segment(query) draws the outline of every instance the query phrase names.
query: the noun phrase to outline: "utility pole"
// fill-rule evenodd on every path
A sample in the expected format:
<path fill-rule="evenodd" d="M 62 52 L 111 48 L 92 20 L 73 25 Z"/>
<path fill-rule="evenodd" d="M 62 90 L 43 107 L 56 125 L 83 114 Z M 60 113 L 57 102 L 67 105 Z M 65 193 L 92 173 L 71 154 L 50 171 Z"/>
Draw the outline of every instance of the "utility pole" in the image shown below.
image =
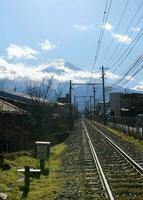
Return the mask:
<path fill-rule="evenodd" d="M 95 87 L 95 83 L 72 83 L 72 82 L 70 79 L 69 86 L 69 114 L 70 124 L 72 128 L 73 122 L 73 112 L 72 108 L 73 110 L 72 105 L 72 88 L 73 90 L 72 86 L 78 85 L 81 86 L 86 85 L 90 86 Z M 94 100 L 94 119 L 95 117 L 95 98 Z M 95 88 L 94 90 L 94 97 L 95 95 Z"/>
<path fill-rule="evenodd" d="M 94 106 L 94 121 L 95 119 L 95 84 L 93 87 L 93 94 Z"/>
<path fill-rule="evenodd" d="M 102 82 L 103 96 L 103 109 L 104 121 L 104 125 L 106 125 L 106 108 L 105 95 L 105 85 L 104 81 L 105 77 L 104 69 L 105 69 L 103 65 L 101 69 L 102 71 Z"/>

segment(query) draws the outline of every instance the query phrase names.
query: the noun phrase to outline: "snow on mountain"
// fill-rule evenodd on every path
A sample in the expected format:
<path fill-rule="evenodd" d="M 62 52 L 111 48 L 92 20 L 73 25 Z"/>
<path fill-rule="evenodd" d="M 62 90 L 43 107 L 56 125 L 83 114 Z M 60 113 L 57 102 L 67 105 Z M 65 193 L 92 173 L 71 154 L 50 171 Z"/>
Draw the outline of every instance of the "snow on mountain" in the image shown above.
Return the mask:
<path fill-rule="evenodd" d="M 72 64 L 70 62 L 58 61 L 56 63 L 52 63 L 45 67 L 46 68 L 42 70 L 42 72 L 47 73 L 51 73 L 59 75 L 67 75 L 65 74 L 69 72 L 69 70 L 70 70 L 78 72 L 76 71 L 82 71 L 82 70 L 76 67 Z"/>
<path fill-rule="evenodd" d="M 62 59 L 55 60 L 45 64 L 43 64 L 36 66 L 30 66 L 20 63 L 11 63 L 8 61 L 0 58 L 0 80 L 5 80 L 5 88 L 12 89 L 17 88 L 17 91 L 24 91 L 26 87 L 30 81 L 40 81 L 44 78 L 51 78 L 52 75 L 55 83 L 62 88 L 64 92 L 68 92 L 69 82 L 69 80 L 73 80 L 71 81 L 75 83 L 78 82 L 82 83 L 89 82 L 91 75 L 91 71 L 87 70 L 81 69 L 73 65 L 72 63 L 65 61 Z M 106 76 L 108 77 L 109 83 L 111 80 L 111 82 L 116 80 L 120 77 L 119 76 L 108 71 L 106 71 Z M 101 72 L 100 74 L 99 72 L 94 74 L 94 79 L 93 77 L 92 82 L 97 82 L 101 81 Z M 87 89 L 79 87 L 76 87 L 77 92 L 81 95 L 85 95 L 87 93 Z M 102 94 L 102 89 L 101 87 L 97 87 L 96 96 L 98 99 Z M 118 89 L 114 87 L 111 91 L 119 91 L 119 89 Z M 2 88 L 2 84 L 0 82 L 0 89 Z M 124 88 L 120 90 L 122 91 Z M 92 94 L 92 90 L 90 93 Z"/>

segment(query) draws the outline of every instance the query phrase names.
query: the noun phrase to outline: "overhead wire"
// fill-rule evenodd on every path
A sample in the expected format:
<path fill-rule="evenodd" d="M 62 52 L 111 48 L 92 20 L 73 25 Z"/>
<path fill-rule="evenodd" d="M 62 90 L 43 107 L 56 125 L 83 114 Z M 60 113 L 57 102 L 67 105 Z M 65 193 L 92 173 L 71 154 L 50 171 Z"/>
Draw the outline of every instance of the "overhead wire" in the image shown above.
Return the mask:
<path fill-rule="evenodd" d="M 139 56 L 135 61 L 136 62 L 132 64 L 134 65 L 131 65 L 126 73 L 122 75 L 122 77 L 115 83 L 117 84 L 121 82 L 123 79 L 124 81 L 124 78 L 128 76 L 128 75 L 132 73 L 133 69 L 134 71 L 138 65 L 141 64 L 142 60 L 143 62 L 143 56 Z"/>
<path fill-rule="evenodd" d="M 125 73 L 115 82 L 114 82 L 112 86 L 117 85 L 121 87 L 123 87 L 125 83 L 132 79 L 134 75 L 135 76 L 138 72 L 139 69 L 139 72 L 142 67 L 139 66 L 143 63 L 143 55 L 139 55 L 141 56 L 138 56 L 135 60 L 129 67 L 126 73 Z"/>
<path fill-rule="evenodd" d="M 129 4 L 129 1 L 131 0 L 127 0 L 125 5 L 121 16 L 118 23 L 115 31 L 114 33 L 115 35 L 118 31 L 123 18 Z M 110 44 L 109 42 L 109 46 L 107 48 L 103 57 L 103 60 L 105 60 L 110 51 L 111 48 L 114 41 L 114 40 L 112 37 Z"/>
<path fill-rule="evenodd" d="M 99 37 L 98 39 L 96 51 L 93 64 L 90 78 L 90 82 L 91 82 L 94 71 L 96 65 L 100 50 L 102 42 L 104 36 L 105 28 L 107 22 L 111 7 L 112 1 L 113 0 L 110 0 L 110 3 L 109 0 L 106 0 L 106 2 L 103 16 L 101 26 Z"/>
<path fill-rule="evenodd" d="M 113 73 L 115 73 L 115 72 L 119 67 L 125 60 L 133 50 L 136 45 L 137 45 L 140 40 L 141 38 L 142 40 L 143 32 L 143 28 L 141 28 L 141 29 L 137 35 L 128 47 L 120 56 L 116 61 L 116 62 L 113 63 L 114 66 L 117 66 L 113 69 Z"/>
<path fill-rule="evenodd" d="M 114 60 L 113 58 L 115 58 L 119 55 L 123 48 L 124 43 L 123 45 L 123 43 L 119 43 L 117 47 L 114 48 L 116 49 L 114 49 L 112 54 L 107 61 L 107 67 L 109 64 L 109 62 L 111 67 L 112 63 Z M 129 24 L 124 32 L 124 36 L 125 35 L 128 33 L 129 29 L 131 26 L 133 22 L 138 14 L 140 10 L 143 5 L 143 1 L 142 0 L 138 7 L 136 11 Z M 137 22 L 134 26 L 135 27 L 137 27 L 142 19 L 143 19 L 143 15 L 141 15 L 141 16 Z M 128 36 L 128 37 L 132 37 L 131 36 L 134 32 L 133 28 Z"/>
<path fill-rule="evenodd" d="M 93 64 L 91 72 L 91 75 L 89 80 L 90 82 L 91 83 L 94 72 L 94 71 L 96 64 L 99 54 L 103 38 L 104 37 L 105 27 L 109 14 L 111 8 L 112 0 L 106 0 L 104 11 L 101 24 L 101 27 L 98 40 L 97 45 L 96 51 Z M 87 86 L 87 95 L 88 93 L 89 89 L 88 91 L 89 86 Z"/>
<path fill-rule="evenodd" d="M 135 71 L 133 75 L 123 83 L 121 84 L 121 88 L 122 87 L 127 84 L 130 80 L 134 78 L 134 76 L 138 73 L 143 69 L 143 65 L 141 65 L 137 71 Z"/>

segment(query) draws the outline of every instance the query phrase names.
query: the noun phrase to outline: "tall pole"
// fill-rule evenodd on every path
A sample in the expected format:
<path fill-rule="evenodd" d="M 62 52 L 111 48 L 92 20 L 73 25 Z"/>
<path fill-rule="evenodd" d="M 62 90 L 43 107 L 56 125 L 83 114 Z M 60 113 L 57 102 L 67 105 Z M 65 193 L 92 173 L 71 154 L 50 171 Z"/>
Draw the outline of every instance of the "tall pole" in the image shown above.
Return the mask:
<path fill-rule="evenodd" d="M 94 106 L 94 121 L 95 119 L 95 86 L 93 86 L 93 94 Z"/>
<path fill-rule="evenodd" d="M 103 96 L 103 109 L 104 121 L 104 125 L 106 125 L 106 109 L 105 96 L 105 85 L 104 81 L 105 75 L 104 70 L 104 66 L 102 66 L 101 70 L 102 68 L 102 82 Z"/>

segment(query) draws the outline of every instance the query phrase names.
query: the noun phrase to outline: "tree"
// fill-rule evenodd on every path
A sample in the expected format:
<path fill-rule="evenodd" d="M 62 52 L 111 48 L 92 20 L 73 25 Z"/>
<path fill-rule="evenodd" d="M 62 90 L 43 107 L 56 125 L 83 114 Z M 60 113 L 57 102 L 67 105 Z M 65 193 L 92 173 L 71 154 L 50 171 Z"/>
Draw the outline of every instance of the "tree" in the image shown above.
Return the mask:
<path fill-rule="evenodd" d="M 41 80 L 43 81 L 39 82 L 30 82 L 30 84 L 26 87 L 26 91 L 27 95 L 31 98 L 32 101 L 39 104 L 44 103 L 47 101 L 51 91 L 53 83 L 53 76 L 49 79 L 45 79 L 45 78 Z"/>
<path fill-rule="evenodd" d="M 53 112 L 57 105 L 55 103 L 56 100 L 61 96 L 62 92 L 63 91 L 59 88 L 58 87 L 55 91 L 53 88 L 53 77 L 49 78 L 51 79 L 42 79 L 42 81 L 38 82 L 30 82 L 30 83 L 26 88 L 27 94 L 30 98 L 31 100 L 30 111 L 33 117 L 34 124 L 34 136 L 36 136 L 36 139 L 45 139 L 45 138 L 48 133 L 52 133 L 54 129 L 54 125 L 55 121 L 53 119 Z M 50 98 L 52 97 L 54 101 L 50 101 Z"/>

